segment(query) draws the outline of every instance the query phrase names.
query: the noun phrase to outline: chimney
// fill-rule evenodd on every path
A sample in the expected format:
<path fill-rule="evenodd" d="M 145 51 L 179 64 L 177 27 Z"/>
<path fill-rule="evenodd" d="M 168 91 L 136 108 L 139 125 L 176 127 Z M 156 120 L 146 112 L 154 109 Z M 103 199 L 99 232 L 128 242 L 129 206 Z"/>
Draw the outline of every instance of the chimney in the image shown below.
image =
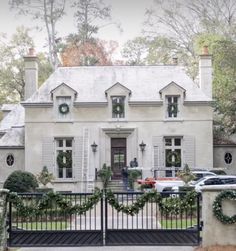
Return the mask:
<path fill-rule="evenodd" d="M 199 85 L 201 90 L 210 98 L 212 98 L 212 57 L 213 56 L 209 55 L 208 47 L 204 45 L 202 53 L 199 57 L 200 57 L 199 62 Z"/>
<path fill-rule="evenodd" d="M 30 48 L 28 53 L 29 54 L 24 57 L 25 67 L 25 83 L 24 96 L 24 100 L 26 100 L 31 97 L 33 93 L 37 90 L 38 84 L 38 59 L 33 48 Z"/>

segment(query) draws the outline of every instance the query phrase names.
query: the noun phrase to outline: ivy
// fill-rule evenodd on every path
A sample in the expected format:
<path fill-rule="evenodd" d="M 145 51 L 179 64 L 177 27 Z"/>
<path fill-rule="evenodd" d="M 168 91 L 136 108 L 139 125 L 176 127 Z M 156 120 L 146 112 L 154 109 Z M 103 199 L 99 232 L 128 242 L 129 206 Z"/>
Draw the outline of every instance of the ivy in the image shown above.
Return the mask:
<path fill-rule="evenodd" d="M 236 191 L 226 190 L 224 191 L 223 191 L 217 195 L 213 203 L 213 213 L 218 220 L 224 224 L 232 224 L 236 223 L 236 215 L 231 216 L 231 217 L 224 214 L 223 215 L 222 205 L 222 201 L 225 200 L 235 200 L 236 202 Z"/>

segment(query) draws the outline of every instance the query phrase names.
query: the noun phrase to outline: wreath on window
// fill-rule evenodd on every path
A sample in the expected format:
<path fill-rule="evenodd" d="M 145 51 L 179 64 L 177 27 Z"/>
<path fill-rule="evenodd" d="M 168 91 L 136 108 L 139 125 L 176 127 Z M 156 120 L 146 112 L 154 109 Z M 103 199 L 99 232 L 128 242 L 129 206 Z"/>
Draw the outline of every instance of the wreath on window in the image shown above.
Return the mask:
<path fill-rule="evenodd" d="M 118 114 L 122 114 L 124 110 L 124 108 L 122 104 L 116 103 L 118 104 L 114 104 L 113 107 L 113 113 Z"/>
<path fill-rule="evenodd" d="M 178 105 L 175 103 L 170 103 L 172 104 L 168 104 L 168 113 L 173 114 L 177 114 L 178 112 Z"/>
<path fill-rule="evenodd" d="M 223 215 L 222 206 L 222 201 L 227 199 L 230 200 L 236 200 L 236 191 L 226 190 L 224 191 L 223 191 L 217 195 L 213 203 L 213 213 L 216 218 L 224 224 L 232 224 L 236 223 L 236 214 L 232 216 L 231 217 L 224 214 Z"/>
<path fill-rule="evenodd" d="M 180 153 L 179 155 L 179 153 L 175 151 L 172 151 L 168 153 L 166 159 L 168 164 L 172 165 L 170 166 L 175 166 L 181 163 Z M 173 158 L 171 157 L 174 156 L 174 161 L 172 161 Z"/>
<path fill-rule="evenodd" d="M 69 113 L 69 105 L 65 103 L 61 103 L 63 104 L 60 104 L 58 108 L 60 113 L 62 114 L 66 114 Z"/>
<path fill-rule="evenodd" d="M 71 153 L 67 152 L 59 152 L 57 156 L 57 163 L 59 168 L 71 168 L 72 166 L 72 160 Z"/>

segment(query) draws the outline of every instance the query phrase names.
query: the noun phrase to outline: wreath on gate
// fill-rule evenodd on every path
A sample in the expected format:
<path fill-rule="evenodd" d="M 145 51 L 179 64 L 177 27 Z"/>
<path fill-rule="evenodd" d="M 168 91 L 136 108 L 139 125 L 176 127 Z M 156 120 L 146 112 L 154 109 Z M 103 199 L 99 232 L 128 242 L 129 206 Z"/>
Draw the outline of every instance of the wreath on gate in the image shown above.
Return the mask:
<path fill-rule="evenodd" d="M 61 103 L 63 104 L 60 104 L 58 108 L 60 113 L 62 114 L 66 114 L 69 113 L 69 105 L 65 103 Z"/>
<path fill-rule="evenodd" d="M 72 160 L 71 153 L 67 152 L 59 152 L 57 156 L 57 163 L 59 168 L 71 168 L 72 164 Z"/>
<path fill-rule="evenodd" d="M 213 213 L 217 219 L 223 223 L 224 224 L 232 224 L 236 223 L 236 214 L 232 216 L 228 216 L 224 214 L 223 215 L 222 205 L 222 201 L 225 200 L 232 200 L 236 201 L 236 191 L 226 190 L 224 191 L 223 191 L 217 195 L 213 203 Z"/>
<path fill-rule="evenodd" d="M 172 165 L 170 166 L 175 166 L 181 163 L 180 153 L 179 155 L 179 153 L 175 151 L 172 151 L 168 153 L 166 159 L 168 164 Z M 175 160 L 173 161 L 172 162 L 172 157 L 173 155 Z"/>
<path fill-rule="evenodd" d="M 113 113 L 118 114 L 122 114 L 124 110 L 124 108 L 122 104 L 116 103 L 118 104 L 114 104 L 113 107 Z"/>
<path fill-rule="evenodd" d="M 175 114 L 179 113 L 178 112 L 178 108 L 177 104 L 173 103 L 169 104 L 168 105 L 168 113 Z"/>

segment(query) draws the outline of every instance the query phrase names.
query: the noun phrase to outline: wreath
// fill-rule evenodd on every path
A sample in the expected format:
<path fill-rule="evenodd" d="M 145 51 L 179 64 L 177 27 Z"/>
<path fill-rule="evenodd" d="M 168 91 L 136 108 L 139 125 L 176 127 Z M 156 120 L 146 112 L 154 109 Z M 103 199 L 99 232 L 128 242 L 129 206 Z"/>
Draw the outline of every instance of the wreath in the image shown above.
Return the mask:
<path fill-rule="evenodd" d="M 59 152 L 57 156 L 57 163 L 60 169 L 61 168 L 71 168 L 72 164 L 72 162 L 71 153 L 67 152 Z"/>
<path fill-rule="evenodd" d="M 63 104 L 60 104 L 58 108 L 60 113 L 62 114 L 66 114 L 69 113 L 69 105 L 65 103 L 61 103 Z"/>
<path fill-rule="evenodd" d="M 177 114 L 178 112 L 178 108 L 177 104 L 173 103 L 169 104 L 168 105 L 168 113 L 173 114 Z"/>
<path fill-rule="evenodd" d="M 232 216 L 228 216 L 224 214 L 223 215 L 222 206 L 222 201 L 225 200 L 235 200 L 236 202 L 236 191 L 226 190 L 224 191 L 223 191 L 217 195 L 213 203 L 213 214 L 214 214 L 216 218 L 224 224 L 232 224 L 236 223 L 236 214 Z"/>
<path fill-rule="evenodd" d="M 168 164 L 172 165 L 170 166 L 175 166 L 181 163 L 180 153 L 179 155 L 179 153 L 175 151 L 172 151 L 168 153 L 166 159 Z M 175 160 L 173 161 L 172 162 L 172 157 L 173 155 Z"/>
<path fill-rule="evenodd" d="M 118 104 L 114 104 L 113 107 L 113 113 L 118 114 L 122 114 L 124 110 L 124 108 L 122 104 L 116 103 Z"/>

